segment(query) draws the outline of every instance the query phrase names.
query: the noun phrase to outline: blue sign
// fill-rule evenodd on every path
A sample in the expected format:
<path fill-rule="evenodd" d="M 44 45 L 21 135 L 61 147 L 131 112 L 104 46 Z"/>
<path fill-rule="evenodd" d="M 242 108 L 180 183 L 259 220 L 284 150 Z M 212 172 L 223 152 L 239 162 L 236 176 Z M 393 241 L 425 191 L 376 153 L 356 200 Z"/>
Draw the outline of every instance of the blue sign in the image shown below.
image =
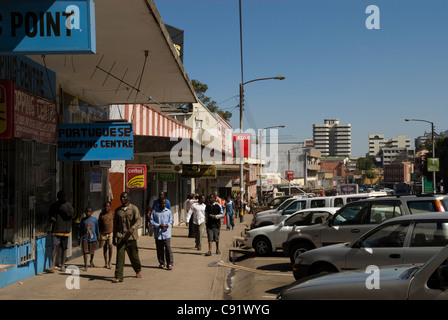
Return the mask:
<path fill-rule="evenodd" d="M 113 160 L 132 160 L 134 156 L 133 124 L 126 122 L 114 122 L 110 123 L 67 124 L 60 124 L 58 127 L 58 139 L 57 143 L 58 157 L 58 161 L 90 161 Z"/>
<path fill-rule="evenodd" d="M 55 0 L 2 0 L 0 15 L 0 53 L 37 54 L 96 53 L 95 20 L 94 4 L 92 0 L 59 1 Z"/>

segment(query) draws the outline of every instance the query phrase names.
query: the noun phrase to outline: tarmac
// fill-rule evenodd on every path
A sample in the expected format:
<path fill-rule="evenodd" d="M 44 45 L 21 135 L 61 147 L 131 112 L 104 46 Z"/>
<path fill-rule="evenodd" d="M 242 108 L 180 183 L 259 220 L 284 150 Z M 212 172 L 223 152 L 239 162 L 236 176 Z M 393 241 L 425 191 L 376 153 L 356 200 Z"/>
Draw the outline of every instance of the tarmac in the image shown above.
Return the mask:
<path fill-rule="evenodd" d="M 202 239 L 202 251 L 195 249 L 195 239 L 188 237 L 188 227 L 184 224 L 173 226 L 171 245 L 173 252 L 174 268 L 170 270 L 160 268 L 156 255 L 156 250 L 154 237 L 147 235 L 141 235 L 138 240 L 139 254 L 142 266 L 143 278 L 136 278 L 127 256 L 124 271 L 124 281 L 119 283 L 113 283 L 115 264 L 115 246 L 112 261 L 112 269 L 104 268 L 104 259 L 102 249 L 97 249 L 94 258 L 94 267 L 84 271 L 84 261 L 82 256 L 67 261 L 67 272 L 57 271 L 50 273 L 44 272 L 4 288 L 0 289 L 0 300 L 133 300 L 231 300 L 229 284 L 232 273 L 231 250 L 236 248 L 236 240 L 242 236 L 252 220 L 252 215 L 244 215 L 244 222 L 235 219 L 235 230 L 226 230 L 225 224 L 221 224 L 220 241 L 220 254 L 216 254 L 216 246 L 213 242 L 212 256 L 204 256 L 208 249 L 208 243 L 205 233 Z"/>

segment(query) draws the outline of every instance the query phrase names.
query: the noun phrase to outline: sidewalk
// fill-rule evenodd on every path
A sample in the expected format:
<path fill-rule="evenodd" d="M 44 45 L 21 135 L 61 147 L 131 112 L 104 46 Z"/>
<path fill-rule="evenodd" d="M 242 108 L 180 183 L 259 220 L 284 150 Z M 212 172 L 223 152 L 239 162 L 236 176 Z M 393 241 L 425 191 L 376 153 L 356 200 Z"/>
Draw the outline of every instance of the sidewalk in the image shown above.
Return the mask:
<path fill-rule="evenodd" d="M 217 255 L 214 242 L 212 256 L 205 256 L 208 246 L 206 235 L 202 238 L 202 251 L 197 251 L 193 238 L 188 238 L 188 229 L 185 224 L 173 227 L 171 244 L 174 258 L 174 270 L 159 269 L 158 264 L 154 238 L 147 235 L 141 236 L 138 241 L 143 278 L 135 278 L 135 274 L 126 255 L 126 264 L 124 270 L 124 281 L 120 283 L 113 283 L 115 260 L 115 250 L 114 252 L 112 269 L 105 269 L 102 248 L 96 251 L 94 260 L 95 268 L 90 268 L 86 271 L 81 270 L 84 264 L 83 257 L 76 258 L 67 262 L 67 266 L 73 265 L 79 268 L 79 279 L 72 274 L 59 272 L 51 273 L 42 273 L 10 286 L 0 289 L 0 300 L 84 300 L 88 299 L 101 300 L 224 300 L 228 276 L 232 270 L 227 266 L 218 266 L 219 262 L 229 263 L 229 250 L 233 247 L 235 238 L 240 237 L 253 218 L 251 214 L 245 216 L 243 224 L 236 218 L 234 230 L 226 231 L 225 224 L 221 226 L 220 248 L 221 254 Z M 68 289 L 66 283 L 73 286 L 76 282 L 72 279 L 79 280 L 79 289 Z"/>

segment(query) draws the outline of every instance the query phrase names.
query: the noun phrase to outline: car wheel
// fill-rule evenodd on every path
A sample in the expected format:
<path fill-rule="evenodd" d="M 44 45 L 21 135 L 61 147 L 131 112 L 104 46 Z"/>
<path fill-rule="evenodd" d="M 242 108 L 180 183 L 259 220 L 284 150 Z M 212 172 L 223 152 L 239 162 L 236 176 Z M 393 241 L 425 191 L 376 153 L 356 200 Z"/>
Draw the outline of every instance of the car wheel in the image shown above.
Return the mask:
<path fill-rule="evenodd" d="M 290 258 L 291 263 L 294 264 L 297 256 L 302 253 L 310 250 L 314 248 L 309 244 L 305 242 L 299 242 L 295 244 L 294 244 L 291 251 Z"/>
<path fill-rule="evenodd" d="M 253 243 L 253 247 L 255 251 L 258 255 L 265 256 L 266 256 L 272 253 L 272 247 L 269 239 L 268 238 L 263 236 L 264 237 L 259 237 L 255 239 Z"/>

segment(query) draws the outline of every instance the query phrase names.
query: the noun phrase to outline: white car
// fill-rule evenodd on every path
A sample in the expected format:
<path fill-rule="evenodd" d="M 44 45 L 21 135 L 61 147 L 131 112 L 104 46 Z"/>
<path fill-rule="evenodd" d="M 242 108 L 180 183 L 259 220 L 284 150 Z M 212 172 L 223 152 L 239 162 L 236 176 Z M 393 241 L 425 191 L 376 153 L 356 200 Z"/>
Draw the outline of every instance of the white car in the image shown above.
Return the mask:
<path fill-rule="evenodd" d="M 325 272 L 336 272 L 364 268 L 370 265 L 380 266 L 413 263 L 424 263 L 448 244 L 448 212 L 443 212 L 403 216 L 387 220 L 354 241 L 347 243 L 332 245 L 311 250 L 298 255 L 293 266 L 293 273 L 296 280 L 308 276 Z"/>
<path fill-rule="evenodd" d="M 318 224 L 324 222 L 340 208 L 332 207 L 323 207 L 321 208 L 313 208 L 301 210 L 296 212 L 292 215 L 278 224 L 261 227 L 247 231 L 244 239 L 246 248 L 254 248 L 255 252 L 260 255 L 268 255 L 282 248 L 282 243 L 286 241 L 288 234 L 292 231 L 295 226 L 305 226 Z"/>
<path fill-rule="evenodd" d="M 371 266 L 367 268 L 319 276 L 315 275 L 298 281 L 283 289 L 276 297 L 280 300 L 332 300 L 425 300 L 448 299 L 448 267 L 447 263 L 448 253 L 448 245 L 423 264 L 413 264 L 377 267 Z"/>

